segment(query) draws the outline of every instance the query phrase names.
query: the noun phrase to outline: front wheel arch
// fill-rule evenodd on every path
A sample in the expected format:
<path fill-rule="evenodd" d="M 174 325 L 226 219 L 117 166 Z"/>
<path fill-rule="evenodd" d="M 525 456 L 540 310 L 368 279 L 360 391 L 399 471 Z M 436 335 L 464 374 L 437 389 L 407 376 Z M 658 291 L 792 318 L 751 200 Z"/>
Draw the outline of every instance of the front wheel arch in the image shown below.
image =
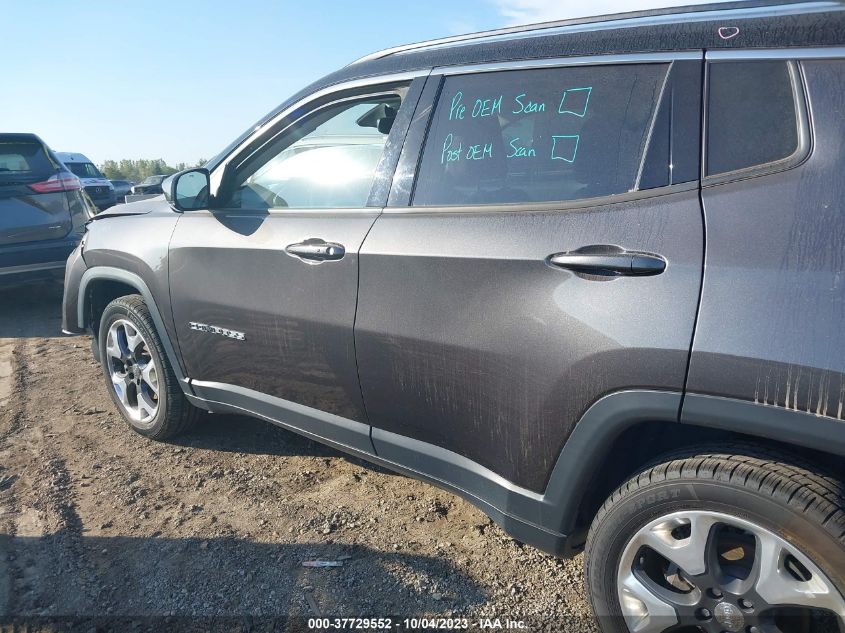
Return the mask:
<path fill-rule="evenodd" d="M 108 266 L 96 266 L 85 271 L 80 281 L 77 316 L 79 326 L 83 328 L 91 328 L 91 311 L 95 305 L 92 300 L 92 292 L 101 289 L 105 296 L 123 290 L 119 295 L 109 297 L 109 301 L 119 297 L 131 294 L 139 294 L 148 308 L 157 333 L 161 340 L 165 352 L 183 392 L 190 397 L 194 395 L 182 366 L 181 359 L 173 342 L 165 326 L 164 320 L 153 295 L 148 286 L 139 275 L 125 270 Z M 96 316 L 98 329 L 101 312 Z"/>
<path fill-rule="evenodd" d="M 87 286 L 85 293 L 80 299 L 84 302 L 82 309 L 84 316 L 86 329 L 90 329 L 94 334 L 96 339 L 99 332 L 100 320 L 103 312 L 108 304 L 116 298 L 133 294 L 140 294 L 138 288 L 127 283 L 106 278 L 93 279 Z"/>

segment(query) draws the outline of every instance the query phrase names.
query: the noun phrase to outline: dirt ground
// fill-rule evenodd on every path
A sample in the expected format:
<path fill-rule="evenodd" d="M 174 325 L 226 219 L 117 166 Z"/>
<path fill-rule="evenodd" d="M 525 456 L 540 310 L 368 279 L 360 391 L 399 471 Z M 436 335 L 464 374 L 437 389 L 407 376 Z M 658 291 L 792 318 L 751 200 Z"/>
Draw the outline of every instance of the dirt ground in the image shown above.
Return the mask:
<path fill-rule="evenodd" d="M 481 617 L 520 620 L 532 629 L 581 631 L 592 628 L 583 585 L 581 557 L 564 562 L 513 541 L 472 505 L 438 488 L 391 473 L 264 422 L 237 416 L 208 416 L 194 431 L 172 444 L 154 443 L 130 431 L 112 406 L 99 368 L 92 359 L 88 338 L 60 334 L 61 287 L 51 284 L 0 292 L 0 630 L 109 630 L 196 630 L 210 630 L 256 630 L 279 616 L 441 616 L 470 619 L 471 626 Z M 301 563 L 313 560 L 341 561 L 340 567 L 306 568 Z"/>

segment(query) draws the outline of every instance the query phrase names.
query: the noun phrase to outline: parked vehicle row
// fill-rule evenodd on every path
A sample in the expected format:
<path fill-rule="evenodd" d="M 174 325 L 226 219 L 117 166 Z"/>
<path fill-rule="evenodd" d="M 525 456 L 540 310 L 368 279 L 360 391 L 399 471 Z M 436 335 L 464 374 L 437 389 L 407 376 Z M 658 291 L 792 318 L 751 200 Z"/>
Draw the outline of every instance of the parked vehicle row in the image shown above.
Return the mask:
<path fill-rule="evenodd" d="M 165 175 L 151 175 L 132 187 L 132 194 L 138 195 L 159 194 L 163 193 L 162 182 L 168 177 Z"/>
<path fill-rule="evenodd" d="M 0 286 L 40 279 L 63 278 L 67 258 L 80 241 L 86 223 L 97 211 L 83 194 L 82 182 L 39 137 L 33 134 L 2 133 L 0 137 Z"/>
<path fill-rule="evenodd" d="M 16 284 L 47 278 L 63 279 L 66 257 L 79 242 L 85 222 L 98 213 L 126 200 L 128 194 L 161 194 L 164 175 L 153 175 L 138 184 L 125 180 L 108 180 L 90 159 L 81 153 L 53 152 L 37 135 L 25 133 L 0 134 L 0 285 Z"/>
<path fill-rule="evenodd" d="M 135 183 L 127 180 L 110 180 L 111 183 L 114 189 L 117 202 L 125 202 L 125 197 L 130 194 Z"/>
<path fill-rule="evenodd" d="M 562 556 L 586 548 L 586 572 L 592 603 L 605 631 L 833 631 L 845 621 L 845 422 L 844 147 L 845 7 L 840 3 L 747 2 L 515 28 L 391 49 L 349 64 L 286 101 L 204 167 L 183 172 L 164 182 L 165 197 L 100 213 L 67 263 L 63 316 L 68 332 L 91 332 L 107 390 L 131 428 L 152 439 L 170 438 L 196 421 L 198 410 L 252 414 L 369 460 L 436 483 L 469 499 L 520 540 Z"/>
<path fill-rule="evenodd" d="M 117 203 L 114 186 L 85 155 L 77 153 L 58 152 L 57 155 L 60 161 L 67 166 L 69 170 L 79 178 L 85 191 L 94 203 L 102 211 Z"/>

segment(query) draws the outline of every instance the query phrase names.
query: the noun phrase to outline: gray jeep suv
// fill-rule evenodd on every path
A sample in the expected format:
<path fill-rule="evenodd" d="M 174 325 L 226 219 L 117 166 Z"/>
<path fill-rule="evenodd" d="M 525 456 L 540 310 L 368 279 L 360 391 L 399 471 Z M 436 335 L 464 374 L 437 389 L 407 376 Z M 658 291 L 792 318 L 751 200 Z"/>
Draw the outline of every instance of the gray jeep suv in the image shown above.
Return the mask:
<path fill-rule="evenodd" d="M 181 172 L 164 183 L 164 197 L 116 207 L 95 217 L 67 265 L 63 326 L 72 333 L 92 332 L 107 389 L 131 428 L 159 440 L 185 430 L 202 411 L 250 414 L 459 494 L 478 506 L 517 539 L 559 556 L 585 550 L 587 588 L 604 630 L 804 631 L 845 622 L 845 420 L 845 8 L 839 3 L 742 2 L 514 28 L 406 46 L 373 54 L 322 79 L 283 103 L 203 168 Z"/>

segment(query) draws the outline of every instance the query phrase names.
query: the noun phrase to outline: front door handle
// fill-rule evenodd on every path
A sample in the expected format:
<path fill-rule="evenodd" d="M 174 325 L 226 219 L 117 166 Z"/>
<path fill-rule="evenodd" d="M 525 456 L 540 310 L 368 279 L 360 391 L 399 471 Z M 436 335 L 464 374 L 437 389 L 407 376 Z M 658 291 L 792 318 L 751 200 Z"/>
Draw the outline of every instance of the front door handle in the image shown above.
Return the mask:
<path fill-rule="evenodd" d="M 343 258 L 345 254 L 345 249 L 343 245 L 337 243 L 327 242 L 318 238 L 313 238 L 301 242 L 288 245 L 285 250 L 289 255 L 305 260 L 309 263 L 316 263 L 327 261 L 339 260 Z"/>
<path fill-rule="evenodd" d="M 618 252 L 594 252 L 574 251 L 552 255 L 547 259 L 551 265 L 584 274 L 592 274 L 606 276 L 642 276 L 660 274 L 666 269 L 666 262 L 661 256 L 645 253 L 624 251 Z"/>

